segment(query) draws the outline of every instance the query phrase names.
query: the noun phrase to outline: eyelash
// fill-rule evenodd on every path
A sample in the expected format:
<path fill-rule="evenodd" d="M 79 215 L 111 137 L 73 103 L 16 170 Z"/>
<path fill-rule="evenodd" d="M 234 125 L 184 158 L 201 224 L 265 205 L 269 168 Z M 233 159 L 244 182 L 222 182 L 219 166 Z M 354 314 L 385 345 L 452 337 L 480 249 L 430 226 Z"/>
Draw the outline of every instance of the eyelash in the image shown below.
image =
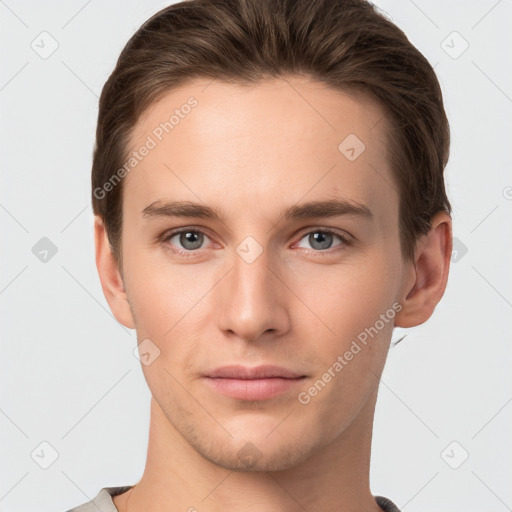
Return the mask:
<path fill-rule="evenodd" d="M 331 234 L 340 239 L 342 243 L 333 249 L 319 250 L 311 249 L 307 251 L 308 254 L 313 253 L 318 255 L 331 254 L 344 246 L 349 246 L 352 244 L 352 240 L 332 229 L 328 228 L 316 228 L 305 232 L 300 237 L 299 241 L 306 237 L 309 234 L 318 232 Z M 168 241 L 178 234 L 185 232 L 200 233 L 209 238 L 208 233 L 199 228 L 194 228 L 184 227 L 165 232 L 159 237 L 159 241 L 162 245 L 169 246 Z M 187 258 L 194 257 L 199 249 L 186 251 L 172 248 L 171 251 Z"/>

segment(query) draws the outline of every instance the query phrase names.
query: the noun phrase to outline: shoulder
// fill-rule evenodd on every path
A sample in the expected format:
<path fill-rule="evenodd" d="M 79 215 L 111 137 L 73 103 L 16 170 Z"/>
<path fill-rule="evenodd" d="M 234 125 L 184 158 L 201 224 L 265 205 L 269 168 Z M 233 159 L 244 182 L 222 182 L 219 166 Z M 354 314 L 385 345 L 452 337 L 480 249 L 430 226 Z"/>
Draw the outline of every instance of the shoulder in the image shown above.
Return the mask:
<path fill-rule="evenodd" d="M 99 509 L 102 512 L 118 512 L 113 502 L 112 497 L 116 496 L 125 492 L 133 486 L 117 486 L 115 487 L 106 487 L 101 489 L 94 499 L 84 503 L 74 508 L 70 509 L 65 512 L 98 512 Z"/>
<path fill-rule="evenodd" d="M 399 508 L 396 505 L 396 504 L 389 499 L 385 497 L 379 496 L 375 496 L 375 499 L 380 508 L 385 512 L 401 512 Z"/>

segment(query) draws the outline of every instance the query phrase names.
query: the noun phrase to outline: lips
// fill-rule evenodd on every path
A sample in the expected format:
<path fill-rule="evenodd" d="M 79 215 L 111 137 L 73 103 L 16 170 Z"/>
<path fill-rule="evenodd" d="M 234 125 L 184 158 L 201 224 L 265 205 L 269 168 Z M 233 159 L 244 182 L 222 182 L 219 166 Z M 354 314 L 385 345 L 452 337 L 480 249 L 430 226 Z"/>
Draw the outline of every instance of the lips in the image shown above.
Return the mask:
<path fill-rule="evenodd" d="M 212 389 L 227 396 L 241 400 L 266 400 L 285 393 L 291 390 L 301 382 L 306 376 L 282 367 L 268 365 L 264 365 L 256 367 L 246 367 L 239 365 L 221 367 L 208 372 L 205 376 L 205 380 Z"/>
<path fill-rule="evenodd" d="M 271 365 L 264 365 L 256 367 L 246 367 L 239 365 L 234 365 L 232 366 L 226 366 L 218 368 L 207 373 L 206 376 L 212 378 L 250 379 L 255 379 L 278 378 L 293 379 L 305 376 L 302 374 L 291 371 L 285 368 Z"/>

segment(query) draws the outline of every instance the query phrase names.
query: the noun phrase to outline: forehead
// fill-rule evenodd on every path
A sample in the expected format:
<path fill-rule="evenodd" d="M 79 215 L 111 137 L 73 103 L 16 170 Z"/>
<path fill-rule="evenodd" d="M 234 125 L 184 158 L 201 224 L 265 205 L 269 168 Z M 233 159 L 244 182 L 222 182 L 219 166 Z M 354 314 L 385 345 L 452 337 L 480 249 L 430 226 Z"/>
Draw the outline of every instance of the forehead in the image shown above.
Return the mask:
<path fill-rule="evenodd" d="M 130 139 L 129 152 L 139 152 L 137 161 L 125 178 L 123 209 L 128 216 L 135 206 L 139 214 L 152 201 L 174 199 L 200 201 L 233 212 L 250 206 L 276 217 L 283 206 L 289 206 L 303 199 L 343 198 L 371 206 L 375 212 L 397 217 L 398 196 L 389 167 L 385 129 L 387 125 L 384 112 L 378 103 L 366 95 L 336 91 L 323 84 L 299 77 L 287 77 L 249 85 L 230 84 L 208 80 L 196 80 L 170 91 L 146 111 L 137 122 Z"/>

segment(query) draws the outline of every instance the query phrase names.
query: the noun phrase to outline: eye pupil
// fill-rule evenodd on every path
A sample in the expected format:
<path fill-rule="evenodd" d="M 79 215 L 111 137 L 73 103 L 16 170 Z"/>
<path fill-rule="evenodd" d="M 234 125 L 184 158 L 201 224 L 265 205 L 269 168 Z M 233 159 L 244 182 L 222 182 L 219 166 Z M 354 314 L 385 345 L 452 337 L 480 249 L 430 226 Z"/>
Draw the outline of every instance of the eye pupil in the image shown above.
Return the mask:
<path fill-rule="evenodd" d="M 331 246 L 333 234 L 320 231 L 309 234 L 309 241 L 312 247 L 316 249 L 323 250 L 327 249 Z M 320 247 L 315 247 L 315 243 L 320 242 Z"/>
<path fill-rule="evenodd" d="M 202 245 L 203 238 L 203 234 L 198 232 L 191 231 L 187 231 L 180 234 L 180 244 L 185 248 L 189 250 L 194 250 L 198 248 Z M 186 245 L 190 243 L 193 246 Z"/>

